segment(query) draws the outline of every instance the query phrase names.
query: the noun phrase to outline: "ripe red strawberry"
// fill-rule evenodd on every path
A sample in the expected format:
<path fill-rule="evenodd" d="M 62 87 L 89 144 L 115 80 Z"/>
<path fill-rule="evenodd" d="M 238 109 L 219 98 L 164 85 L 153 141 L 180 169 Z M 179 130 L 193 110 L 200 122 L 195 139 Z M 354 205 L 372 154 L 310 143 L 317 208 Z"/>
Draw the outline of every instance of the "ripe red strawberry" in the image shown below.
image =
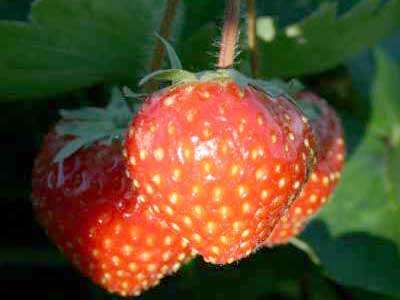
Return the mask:
<path fill-rule="evenodd" d="M 340 121 L 335 112 L 325 101 L 314 94 L 309 92 L 304 92 L 297 95 L 301 102 L 310 105 L 315 105 L 320 112 L 319 118 L 311 120 L 311 124 L 315 134 L 316 140 L 318 146 L 317 157 L 318 162 L 309 180 L 305 185 L 299 197 L 294 201 L 287 214 L 281 220 L 274 229 L 267 243 L 270 247 L 275 244 L 287 243 L 291 238 L 301 232 L 309 219 L 319 211 L 319 210 L 328 200 L 339 180 L 344 160 L 345 150 L 342 127 Z"/>
<path fill-rule="evenodd" d="M 76 140 L 70 136 L 64 137 L 53 131 L 46 138 L 42 149 L 36 160 L 33 172 L 33 190 L 34 208 L 38 219 L 57 246 L 78 269 L 92 280 L 109 291 L 124 295 L 138 295 L 144 290 L 157 284 L 163 276 L 176 270 L 190 255 L 187 243 L 167 227 L 165 223 L 151 215 L 146 207 L 137 205 L 136 195 L 129 180 L 126 176 L 126 170 L 120 141 L 116 141 L 108 145 L 98 142 L 88 147 L 81 149 L 59 163 L 54 163 L 54 157 L 69 142 Z"/>
<path fill-rule="evenodd" d="M 150 204 L 155 215 L 165 220 L 169 226 L 190 242 L 191 247 L 209 262 L 219 264 L 230 263 L 248 255 L 267 238 L 278 219 L 298 193 L 306 179 L 313 156 L 313 137 L 306 119 L 292 103 L 282 96 L 273 99 L 265 93 L 249 86 L 242 89 L 235 81 L 226 78 L 206 81 L 195 81 L 179 84 L 152 94 L 132 122 L 126 141 L 126 148 L 130 175 L 142 201 Z"/>

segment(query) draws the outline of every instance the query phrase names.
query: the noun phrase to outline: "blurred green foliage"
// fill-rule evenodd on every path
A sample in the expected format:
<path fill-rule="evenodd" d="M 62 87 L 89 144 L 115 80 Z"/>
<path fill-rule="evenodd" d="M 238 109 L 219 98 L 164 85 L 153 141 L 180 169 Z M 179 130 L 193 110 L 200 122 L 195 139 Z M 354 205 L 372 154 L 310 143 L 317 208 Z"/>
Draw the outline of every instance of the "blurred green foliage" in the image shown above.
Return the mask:
<path fill-rule="evenodd" d="M 160 286 L 143 295 L 144 299 L 256 299 L 293 300 L 376 299 L 389 300 L 400 299 L 400 120 L 400 0 L 355 0 L 349 1 L 289 0 L 285 1 L 258 1 L 258 36 L 261 44 L 262 76 L 300 77 L 309 87 L 324 96 L 341 114 L 345 128 L 348 157 L 342 180 L 331 202 L 308 227 L 302 238 L 317 254 L 322 264 L 313 264 L 306 254 L 292 246 L 260 250 L 255 255 L 232 266 L 220 267 L 210 266 L 198 259 L 191 263 L 175 276 L 164 280 Z M 30 295 L 44 299 L 117 299 L 94 286 L 76 272 L 48 242 L 32 216 L 29 199 L 32 162 L 43 135 L 57 118 L 58 109 L 105 104 L 109 84 L 128 84 L 136 91 L 136 82 L 145 74 L 159 22 L 159 17 L 165 1 L 131 0 L 49 0 L 35 1 L 30 11 L 30 0 L 0 0 L 0 93 L 1 105 L 0 132 L 2 136 L 0 151 L 0 207 L 7 213 L 0 220 L 2 235 L 0 242 L 0 299 L 11 299 L 16 289 L 27 285 Z M 223 11 L 223 1 L 205 0 L 199 1 L 183 0 L 175 26 L 174 43 L 185 67 L 196 71 L 213 68 Z M 248 56 L 243 33 L 237 67 L 245 71 L 249 69 Z"/>

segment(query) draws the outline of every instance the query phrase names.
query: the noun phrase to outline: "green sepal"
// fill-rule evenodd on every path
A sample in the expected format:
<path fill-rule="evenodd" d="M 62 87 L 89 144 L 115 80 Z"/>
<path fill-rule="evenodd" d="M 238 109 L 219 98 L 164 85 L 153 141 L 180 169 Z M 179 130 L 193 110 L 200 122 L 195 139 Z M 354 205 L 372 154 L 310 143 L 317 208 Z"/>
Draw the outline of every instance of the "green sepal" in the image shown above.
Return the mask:
<path fill-rule="evenodd" d="M 177 69 L 170 69 L 166 70 L 160 70 L 150 73 L 140 80 L 139 85 L 139 86 L 143 86 L 144 84 L 150 80 L 166 81 L 170 81 L 174 84 L 192 81 L 196 81 L 197 79 L 195 74 L 188 71 Z"/>
<path fill-rule="evenodd" d="M 199 82 L 232 79 L 231 80 L 235 81 L 242 89 L 248 86 L 252 86 L 262 91 L 274 99 L 283 96 L 287 99 L 301 111 L 303 111 L 295 99 L 298 92 L 304 89 L 304 87 L 298 80 L 293 80 L 289 82 L 285 82 L 281 80 L 262 80 L 250 78 L 234 69 L 224 69 L 205 71 L 194 73 L 188 71 L 177 69 L 169 69 L 167 70 L 158 70 L 147 75 L 139 82 L 139 86 L 141 86 L 150 80 L 169 81 L 174 85 L 190 82 Z"/>
<path fill-rule="evenodd" d="M 160 40 L 163 44 L 165 48 L 166 49 L 170 64 L 171 69 L 183 69 L 182 64 L 176 52 L 170 43 L 165 39 L 157 33 L 154 34 L 160 39 Z"/>
<path fill-rule="evenodd" d="M 87 107 L 77 110 L 65 110 L 63 109 L 59 111 L 60 116 L 65 119 L 68 120 L 101 120 L 105 118 L 106 117 L 106 113 L 104 109 L 95 107 Z"/>
<path fill-rule="evenodd" d="M 57 153 L 53 161 L 57 163 L 61 162 L 79 150 L 88 147 L 97 142 L 108 145 L 115 140 L 123 140 L 130 121 L 132 117 L 132 111 L 118 88 L 111 89 L 111 98 L 109 104 L 104 108 L 88 107 L 75 110 L 63 110 L 59 112 L 63 120 L 56 126 L 56 133 L 61 136 L 72 136 L 74 138 L 66 143 L 62 149 Z"/>
<path fill-rule="evenodd" d="M 133 99 L 137 100 L 141 100 L 142 98 L 147 96 L 147 94 L 145 93 L 136 93 L 129 88 L 125 86 L 122 89 L 122 90 L 124 97 Z"/>
<path fill-rule="evenodd" d="M 82 138 L 76 138 L 66 143 L 63 148 L 61 148 L 59 152 L 58 152 L 53 160 L 55 163 L 59 163 L 63 161 L 67 158 L 72 155 L 79 150 L 88 146 L 106 137 L 106 135 L 101 133 L 97 133 L 90 137 Z"/>

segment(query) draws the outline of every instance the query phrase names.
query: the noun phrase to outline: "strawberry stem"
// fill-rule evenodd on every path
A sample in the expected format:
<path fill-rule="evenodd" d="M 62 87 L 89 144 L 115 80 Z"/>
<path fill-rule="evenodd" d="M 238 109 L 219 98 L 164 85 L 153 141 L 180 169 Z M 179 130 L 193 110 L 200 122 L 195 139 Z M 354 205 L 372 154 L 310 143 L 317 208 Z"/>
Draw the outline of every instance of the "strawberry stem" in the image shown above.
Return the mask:
<path fill-rule="evenodd" d="M 229 68 L 233 65 L 235 57 L 235 53 L 238 37 L 238 33 L 240 10 L 240 0 L 227 0 L 226 3 L 224 23 L 222 34 L 218 64 L 218 68 L 224 69 Z"/>
<path fill-rule="evenodd" d="M 250 59 L 252 75 L 253 77 L 257 77 L 259 73 L 258 52 L 256 33 L 256 17 L 255 0 L 247 0 L 247 12 L 246 10 L 247 18 L 247 33 L 248 45 L 250 53 Z"/>
<path fill-rule="evenodd" d="M 179 0 L 168 0 L 165 7 L 164 12 L 160 25 L 159 35 L 165 39 L 169 38 L 171 32 L 171 28 L 176 14 L 177 7 L 179 3 Z M 156 39 L 156 43 L 151 62 L 150 68 L 152 72 L 160 69 L 161 67 L 163 56 L 164 58 L 165 49 L 160 39 Z M 146 90 L 150 90 L 156 88 L 157 83 L 153 81 L 146 86 Z"/>

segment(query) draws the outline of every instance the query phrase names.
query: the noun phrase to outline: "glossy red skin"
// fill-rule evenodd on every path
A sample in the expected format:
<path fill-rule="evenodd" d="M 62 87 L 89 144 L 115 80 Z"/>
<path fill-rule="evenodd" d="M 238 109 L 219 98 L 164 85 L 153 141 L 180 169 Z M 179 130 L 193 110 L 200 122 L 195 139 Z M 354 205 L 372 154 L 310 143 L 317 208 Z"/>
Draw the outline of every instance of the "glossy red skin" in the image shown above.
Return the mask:
<path fill-rule="evenodd" d="M 286 243 L 293 237 L 301 232 L 311 217 L 315 215 L 325 204 L 329 199 L 340 178 L 345 156 L 345 148 L 342 128 L 341 123 L 334 110 L 322 99 L 313 93 L 307 92 L 303 92 L 297 96 L 302 102 L 318 104 L 322 115 L 317 119 L 310 122 L 315 134 L 317 145 L 318 143 L 317 160 L 317 164 L 309 180 L 305 185 L 300 195 L 294 202 L 288 212 L 277 225 L 268 240 L 267 245 L 271 246 Z"/>
<path fill-rule="evenodd" d="M 266 240 L 275 224 L 298 193 L 307 176 L 313 155 L 313 137 L 307 121 L 297 109 L 285 98 L 273 99 L 261 92 L 249 87 L 242 91 L 234 81 L 214 81 L 189 83 L 166 89 L 152 95 L 132 122 L 126 142 L 129 173 L 140 194 L 141 200 L 151 205 L 153 212 L 189 242 L 194 251 L 200 253 L 206 261 L 217 264 L 231 263 L 249 254 Z M 289 138 L 289 132 L 294 134 Z"/>
<path fill-rule="evenodd" d="M 124 295 L 138 295 L 144 290 L 158 283 L 163 276 L 178 269 L 181 263 L 191 255 L 186 243 L 165 225 L 149 213 L 145 206 L 138 207 L 135 193 L 125 173 L 125 166 L 119 141 L 110 146 L 96 144 L 84 150 L 79 151 L 58 165 L 52 162 L 53 157 L 65 143 L 65 139 L 52 132 L 46 138 L 42 149 L 36 160 L 33 172 L 33 203 L 37 217 L 49 236 L 73 264 L 85 275 L 109 291 Z"/>

